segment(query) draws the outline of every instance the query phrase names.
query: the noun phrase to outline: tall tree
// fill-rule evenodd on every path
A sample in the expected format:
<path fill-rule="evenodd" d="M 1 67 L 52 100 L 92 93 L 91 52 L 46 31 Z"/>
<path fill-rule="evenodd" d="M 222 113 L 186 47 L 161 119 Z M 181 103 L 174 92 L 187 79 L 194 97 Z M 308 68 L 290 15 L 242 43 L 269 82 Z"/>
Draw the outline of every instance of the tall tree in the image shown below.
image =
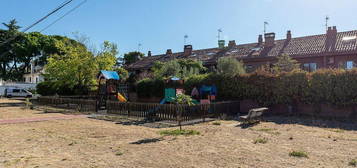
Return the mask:
<path fill-rule="evenodd" d="M 246 73 L 243 63 L 234 58 L 228 57 L 223 57 L 218 59 L 217 68 L 217 72 L 220 74 L 228 76 L 233 76 Z"/>
<path fill-rule="evenodd" d="M 290 56 L 286 54 L 283 54 L 277 57 L 278 61 L 275 63 L 273 68 L 274 72 L 288 72 L 292 71 L 296 69 L 299 69 L 299 65 L 300 66 L 298 62 L 290 57 Z"/>
<path fill-rule="evenodd" d="M 145 54 L 144 54 L 140 52 L 134 51 L 135 52 L 131 52 L 124 54 L 124 58 L 123 59 L 125 65 L 128 65 L 133 63 L 137 61 L 143 57 L 144 57 Z"/>

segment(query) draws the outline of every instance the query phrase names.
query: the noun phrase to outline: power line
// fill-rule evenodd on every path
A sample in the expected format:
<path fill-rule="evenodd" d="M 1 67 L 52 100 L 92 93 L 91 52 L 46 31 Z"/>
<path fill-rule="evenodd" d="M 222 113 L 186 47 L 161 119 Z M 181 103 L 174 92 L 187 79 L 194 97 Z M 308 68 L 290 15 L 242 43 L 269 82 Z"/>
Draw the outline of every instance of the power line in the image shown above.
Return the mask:
<path fill-rule="evenodd" d="M 45 16 L 40 19 L 34 23 L 24 29 L 22 32 L 25 32 L 32 28 L 55 13 L 73 1 L 74 0 L 67 0 L 69 1 L 64 1 L 61 5 L 53 10 Z M 1 43 L 0 42 L 0 47 L 9 42 L 15 39 L 20 35 L 18 34 L 8 39 Z M 0 55 L 2 56 L 5 54 Z"/>
<path fill-rule="evenodd" d="M 55 24 L 62 19 L 73 12 L 87 2 L 87 0 L 82 1 L 80 4 L 79 4 L 66 13 L 56 20 L 41 30 L 40 32 L 42 32 L 49 28 L 50 27 Z"/>

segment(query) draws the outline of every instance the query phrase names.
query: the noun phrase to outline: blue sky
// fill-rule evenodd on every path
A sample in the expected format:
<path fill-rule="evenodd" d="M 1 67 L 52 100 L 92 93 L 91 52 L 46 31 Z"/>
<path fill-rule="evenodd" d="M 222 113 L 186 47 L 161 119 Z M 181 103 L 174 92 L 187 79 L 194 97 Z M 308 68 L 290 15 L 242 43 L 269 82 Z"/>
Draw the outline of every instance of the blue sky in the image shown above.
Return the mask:
<path fill-rule="evenodd" d="M 268 31 L 276 33 L 278 39 L 285 38 L 286 30 L 292 30 L 293 37 L 325 33 L 324 20 L 325 15 L 331 16 L 328 24 L 337 26 L 338 31 L 357 29 L 357 15 L 353 12 L 357 11 L 357 0 L 352 0 L 88 0 L 88 2 L 71 14 L 44 32 L 46 34 L 55 34 L 71 36 L 72 32 L 79 32 L 89 37 L 94 44 L 98 45 L 105 40 L 118 44 L 120 54 L 138 49 L 138 43 L 142 44 L 141 51 L 146 53 L 150 50 L 155 54 L 162 54 L 169 48 L 176 52 L 183 50 L 185 33 L 189 36 L 188 43 L 193 45 L 193 49 L 211 48 L 217 46 L 217 29 L 223 28 L 222 38 L 226 40 L 235 40 L 239 44 L 243 43 L 256 42 L 258 34 L 262 34 L 264 21 L 269 21 Z M 65 0 L 1 0 L 0 11 L 0 22 L 6 22 L 13 18 L 17 19 L 22 27 L 26 27 L 49 12 Z M 31 30 L 38 31 L 45 27 L 83 0 L 74 0 L 73 3 Z"/>

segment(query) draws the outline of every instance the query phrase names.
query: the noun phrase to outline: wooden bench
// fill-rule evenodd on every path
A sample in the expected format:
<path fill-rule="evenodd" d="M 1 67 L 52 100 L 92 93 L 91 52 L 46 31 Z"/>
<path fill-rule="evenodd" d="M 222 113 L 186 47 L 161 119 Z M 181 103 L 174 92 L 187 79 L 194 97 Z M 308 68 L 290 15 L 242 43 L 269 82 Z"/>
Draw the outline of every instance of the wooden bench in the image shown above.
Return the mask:
<path fill-rule="evenodd" d="M 254 120 L 254 121 L 258 119 L 259 122 L 259 120 L 263 114 L 264 112 L 268 110 L 268 108 L 264 107 L 260 108 L 258 108 L 250 109 L 248 113 L 248 115 L 238 117 L 242 120 L 246 122 L 250 122 Z"/>

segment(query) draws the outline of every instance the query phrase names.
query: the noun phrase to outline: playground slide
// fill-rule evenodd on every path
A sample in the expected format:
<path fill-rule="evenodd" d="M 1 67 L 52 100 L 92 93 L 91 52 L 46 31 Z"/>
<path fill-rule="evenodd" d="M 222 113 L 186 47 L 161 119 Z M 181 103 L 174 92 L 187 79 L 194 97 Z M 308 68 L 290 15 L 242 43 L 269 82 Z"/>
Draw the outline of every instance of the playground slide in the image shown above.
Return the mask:
<path fill-rule="evenodd" d="M 117 97 L 120 102 L 127 102 L 126 98 L 121 94 L 119 93 L 118 92 Z"/>
<path fill-rule="evenodd" d="M 160 103 L 161 104 L 165 104 L 166 103 L 166 99 L 165 98 L 161 100 Z"/>

